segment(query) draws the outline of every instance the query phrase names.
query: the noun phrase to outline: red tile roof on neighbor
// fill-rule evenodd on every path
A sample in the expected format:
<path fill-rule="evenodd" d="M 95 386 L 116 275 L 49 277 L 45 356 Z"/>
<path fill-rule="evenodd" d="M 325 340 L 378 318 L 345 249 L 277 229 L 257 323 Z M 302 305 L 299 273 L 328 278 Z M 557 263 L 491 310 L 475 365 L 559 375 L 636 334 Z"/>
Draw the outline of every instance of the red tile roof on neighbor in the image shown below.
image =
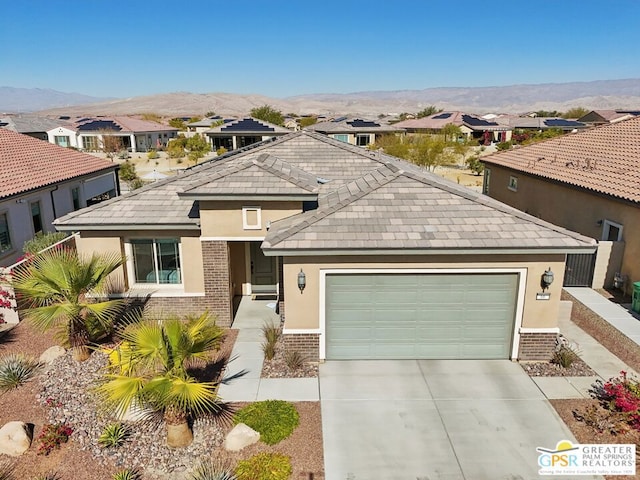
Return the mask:
<path fill-rule="evenodd" d="M 640 116 L 617 123 L 605 125 L 531 145 L 493 154 L 481 159 L 489 165 L 493 164 L 504 166 L 514 170 L 576 186 L 622 199 L 640 203 Z"/>
<path fill-rule="evenodd" d="M 117 165 L 109 161 L 70 149 L 57 146 L 35 138 L 5 129 L 0 129 L 0 198 L 6 197 L 28 191 L 48 185 L 52 185 L 72 178 L 105 170 L 114 169 Z"/>

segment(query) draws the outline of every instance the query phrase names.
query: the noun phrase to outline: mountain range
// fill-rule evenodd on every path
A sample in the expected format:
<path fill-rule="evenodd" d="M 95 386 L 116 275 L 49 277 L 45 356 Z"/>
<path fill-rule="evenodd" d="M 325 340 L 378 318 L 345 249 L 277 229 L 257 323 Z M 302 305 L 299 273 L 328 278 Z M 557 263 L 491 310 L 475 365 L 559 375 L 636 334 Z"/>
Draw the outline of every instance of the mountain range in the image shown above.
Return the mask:
<path fill-rule="evenodd" d="M 584 107 L 588 109 L 640 109 L 640 79 L 625 79 L 581 82 L 482 87 L 443 87 L 418 90 L 370 91 L 341 94 L 316 94 L 300 95 L 283 98 L 273 98 L 261 95 L 243 95 L 228 93 L 201 93 L 177 92 L 120 99 L 104 99 L 73 93 L 67 93 L 46 89 L 26 89 L 10 87 L 0 87 L 0 112 L 35 112 L 51 115 L 117 115 L 147 113 L 154 113 L 165 116 L 201 115 L 208 111 L 213 111 L 220 115 L 247 115 L 252 108 L 267 104 L 285 113 L 302 114 L 330 114 L 376 116 L 380 114 L 398 114 L 402 112 L 417 112 L 430 105 L 447 110 L 460 110 L 472 113 L 520 113 L 539 110 L 553 110 L 564 111 L 573 107 Z"/>

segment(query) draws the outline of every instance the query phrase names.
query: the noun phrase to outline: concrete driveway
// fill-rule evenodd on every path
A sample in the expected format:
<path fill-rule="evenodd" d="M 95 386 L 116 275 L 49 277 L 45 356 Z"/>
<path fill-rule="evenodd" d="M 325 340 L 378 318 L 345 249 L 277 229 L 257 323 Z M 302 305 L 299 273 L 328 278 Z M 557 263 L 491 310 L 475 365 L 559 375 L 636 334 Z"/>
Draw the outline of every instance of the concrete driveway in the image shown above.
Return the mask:
<path fill-rule="evenodd" d="M 508 361 L 330 361 L 320 366 L 320 390 L 324 441 L 325 475 L 328 480 L 415 479 L 419 480 L 436 479 L 510 480 L 539 478 L 536 447 L 554 448 L 558 440 L 574 438 L 536 386 L 518 364 Z"/>

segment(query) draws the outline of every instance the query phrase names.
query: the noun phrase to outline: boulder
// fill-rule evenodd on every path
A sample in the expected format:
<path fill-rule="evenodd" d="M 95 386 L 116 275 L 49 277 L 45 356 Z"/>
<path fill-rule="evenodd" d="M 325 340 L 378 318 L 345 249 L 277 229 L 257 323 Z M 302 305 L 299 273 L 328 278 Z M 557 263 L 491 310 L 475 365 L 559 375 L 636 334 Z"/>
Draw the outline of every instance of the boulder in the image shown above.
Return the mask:
<path fill-rule="evenodd" d="M 46 350 L 40 355 L 39 360 L 42 364 L 50 364 L 56 359 L 64 355 L 66 351 L 63 347 L 59 346 L 52 346 Z"/>
<path fill-rule="evenodd" d="M 32 441 L 32 429 L 26 423 L 19 421 L 12 421 L 5 424 L 0 430 L 0 454 L 6 454 L 12 456 L 19 456 L 29 449 Z"/>
<path fill-rule="evenodd" d="M 235 452 L 241 450 L 246 447 L 259 441 L 260 437 L 260 434 L 243 423 L 239 423 L 226 435 L 224 446 L 226 450 Z"/>

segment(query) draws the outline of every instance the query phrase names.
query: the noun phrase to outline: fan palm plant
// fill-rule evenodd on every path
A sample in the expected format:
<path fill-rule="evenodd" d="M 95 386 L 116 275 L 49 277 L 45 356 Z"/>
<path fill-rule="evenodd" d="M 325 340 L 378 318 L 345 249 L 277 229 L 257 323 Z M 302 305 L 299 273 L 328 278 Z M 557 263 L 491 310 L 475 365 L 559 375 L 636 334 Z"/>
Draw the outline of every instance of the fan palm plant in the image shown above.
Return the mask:
<path fill-rule="evenodd" d="M 192 367 L 206 364 L 219 347 L 224 334 L 223 330 L 215 325 L 215 320 L 206 313 L 196 317 L 188 317 L 184 320 L 172 318 L 163 321 L 147 320 L 131 323 L 119 333 L 123 341 L 111 357 L 111 371 L 106 374 L 106 381 L 96 389 L 107 408 L 120 417 L 131 407 L 150 407 L 157 411 L 162 411 L 167 428 L 167 445 L 171 447 L 183 447 L 192 443 L 194 437 L 187 421 L 194 415 L 214 413 L 220 410 L 222 405 L 217 396 L 217 383 L 198 379 L 192 375 Z"/>
<path fill-rule="evenodd" d="M 118 255 L 93 255 L 89 257 L 79 256 L 75 251 L 63 248 L 54 248 L 36 256 L 12 272 L 12 280 L 20 308 L 25 309 L 25 316 L 37 327 L 43 330 L 58 328 L 61 336 L 73 349 L 73 358 L 79 361 L 87 360 L 90 353 L 88 345 L 94 333 L 108 329 L 112 324 L 114 317 L 124 307 L 124 299 L 99 301 L 98 296 L 106 290 L 108 276 L 123 264 L 124 258 Z"/>

